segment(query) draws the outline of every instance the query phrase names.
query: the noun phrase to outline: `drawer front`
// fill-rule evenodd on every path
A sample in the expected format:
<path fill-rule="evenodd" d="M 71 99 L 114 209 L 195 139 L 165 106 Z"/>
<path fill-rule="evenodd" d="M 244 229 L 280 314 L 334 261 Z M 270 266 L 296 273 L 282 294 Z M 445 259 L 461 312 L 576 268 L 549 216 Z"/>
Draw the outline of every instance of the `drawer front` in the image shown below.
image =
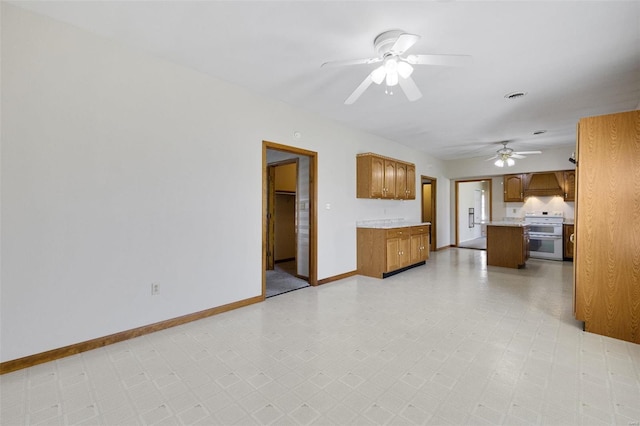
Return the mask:
<path fill-rule="evenodd" d="M 428 227 L 426 226 L 417 226 L 411 228 L 411 233 L 412 235 L 421 234 L 427 234 L 428 232 Z"/>
<path fill-rule="evenodd" d="M 393 228 L 395 229 L 390 229 L 386 231 L 386 238 L 399 238 L 405 236 L 409 236 L 410 232 L 408 228 Z"/>

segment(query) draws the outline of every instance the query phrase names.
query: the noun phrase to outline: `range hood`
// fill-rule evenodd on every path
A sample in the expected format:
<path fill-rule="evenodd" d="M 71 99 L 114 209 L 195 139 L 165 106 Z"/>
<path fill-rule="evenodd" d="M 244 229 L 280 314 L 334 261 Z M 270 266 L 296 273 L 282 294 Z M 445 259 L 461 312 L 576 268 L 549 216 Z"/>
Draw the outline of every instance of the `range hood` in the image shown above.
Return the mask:
<path fill-rule="evenodd" d="M 525 182 L 524 192 L 524 196 L 563 196 L 564 192 L 562 185 L 564 179 L 561 172 L 560 174 L 553 172 L 546 172 L 544 173 L 533 173 L 529 175 Z"/>

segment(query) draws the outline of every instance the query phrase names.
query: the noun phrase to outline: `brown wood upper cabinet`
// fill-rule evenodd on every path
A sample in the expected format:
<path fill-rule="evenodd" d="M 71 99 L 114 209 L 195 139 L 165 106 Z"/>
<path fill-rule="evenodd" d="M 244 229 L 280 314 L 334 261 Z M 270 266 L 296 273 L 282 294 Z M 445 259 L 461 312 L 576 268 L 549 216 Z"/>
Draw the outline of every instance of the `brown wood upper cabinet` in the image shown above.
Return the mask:
<path fill-rule="evenodd" d="M 575 170 L 566 170 L 564 171 L 558 171 L 504 175 L 504 202 L 523 202 L 527 196 L 563 196 L 565 201 L 575 201 Z"/>
<path fill-rule="evenodd" d="M 512 175 L 504 175 L 503 185 L 504 197 L 504 202 L 520 202 L 524 201 L 524 194 L 525 174 L 514 174 Z"/>
<path fill-rule="evenodd" d="M 396 199 L 415 199 L 415 165 L 413 164 L 371 153 L 357 154 L 357 198 Z"/>
<path fill-rule="evenodd" d="M 564 199 L 566 201 L 575 201 L 575 170 L 562 171 L 563 175 L 563 179 Z"/>

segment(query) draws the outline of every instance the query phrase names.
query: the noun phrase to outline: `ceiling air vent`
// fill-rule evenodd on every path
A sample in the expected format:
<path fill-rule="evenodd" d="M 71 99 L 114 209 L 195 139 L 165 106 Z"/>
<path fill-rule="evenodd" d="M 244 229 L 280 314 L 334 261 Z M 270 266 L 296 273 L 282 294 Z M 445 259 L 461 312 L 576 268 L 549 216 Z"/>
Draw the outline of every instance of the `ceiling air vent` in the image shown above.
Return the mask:
<path fill-rule="evenodd" d="M 514 92 L 504 95 L 504 98 L 509 99 L 515 99 L 523 97 L 528 93 L 525 92 Z"/>

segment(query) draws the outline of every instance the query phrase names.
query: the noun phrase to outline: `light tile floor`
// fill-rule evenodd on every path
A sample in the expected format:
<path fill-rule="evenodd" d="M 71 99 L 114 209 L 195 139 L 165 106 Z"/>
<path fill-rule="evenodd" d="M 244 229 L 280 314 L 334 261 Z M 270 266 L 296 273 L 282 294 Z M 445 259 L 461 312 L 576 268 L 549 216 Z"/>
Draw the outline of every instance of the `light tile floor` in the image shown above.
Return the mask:
<path fill-rule="evenodd" d="M 640 421 L 640 345 L 586 333 L 572 317 L 571 263 L 531 260 L 523 271 L 485 266 L 485 251 L 453 249 L 433 253 L 426 265 L 383 280 L 357 276 L 318 287 L 299 290 L 217 316 L 9 374 L 0 377 L 1 425 L 38 424 L 130 425 L 143 424 L 335 425 L 404 424 L 547 424 L 551 425 L 598 424 L 638 425 Z"/>

